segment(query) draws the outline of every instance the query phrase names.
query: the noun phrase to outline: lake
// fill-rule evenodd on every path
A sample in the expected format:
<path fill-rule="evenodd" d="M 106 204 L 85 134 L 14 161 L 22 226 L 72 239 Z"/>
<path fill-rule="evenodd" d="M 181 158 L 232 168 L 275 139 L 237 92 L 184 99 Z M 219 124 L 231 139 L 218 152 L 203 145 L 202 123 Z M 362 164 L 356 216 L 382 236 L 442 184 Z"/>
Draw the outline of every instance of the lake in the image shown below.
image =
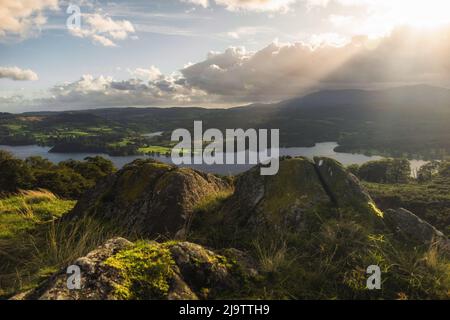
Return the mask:
<path fill-rule="evenodd" d="M 8 151 L 15 155 L 17 158 L 24 159 L 30 156 L 40 156 L 56 163 L 70 159 L 77 160 L 82 160 L 87 157 L 98 155 L 111 160 L 117 168 L 121 168 L 126 164 L 140 158 L 152 158 L 165 163 L 171 163 L 170 157 L 160 156 L 154 156 L 152 157 L 143 155 L 137 156 L 110 156 L 105 154 L 93 153 L 49 153 L 50 147 L 43 147 L 35 145 L 25 146 L 8 146 L 0 145 L 0 149 Z M 356 164 L 360 165 L 369 161 L 384 159 L 380 156 L 367 156 L 362 154 L 342 153 L 335 152 L 334 149 L 339 145 L 335 142 L 325 142 L 323 143 L 318 143 L 313 147 L 284 148 L 280 148 L 280 156 L 303 156 L 311 158 L 315 156 L 320 156 L 332 158 L 340 162 L 345 165 Z M 185 165 L 205 172 L 214 173 L 225 175 L 232 174 L 237 174 L 246 171 L 254 165 Z M 422 166 L 428 162 L 420 160 L 410 160 L 413 174 Z"/>

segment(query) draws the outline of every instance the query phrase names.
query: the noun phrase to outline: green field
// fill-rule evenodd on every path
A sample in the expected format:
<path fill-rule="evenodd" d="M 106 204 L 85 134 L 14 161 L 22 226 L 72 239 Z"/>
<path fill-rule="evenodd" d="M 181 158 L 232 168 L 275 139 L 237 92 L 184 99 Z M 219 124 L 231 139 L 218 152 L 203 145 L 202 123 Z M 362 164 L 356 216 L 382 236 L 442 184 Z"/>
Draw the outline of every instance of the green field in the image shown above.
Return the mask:
<path fill-rule="evenodd" d="M 172 149 L 168 147 L 158 146 L 149 146 L 147 147 L 142 147 L 138 149 L 138 152 L 146 154 L 153 153 L 158 153 L 162 154 L 171 153 L 172 151 Z"/>

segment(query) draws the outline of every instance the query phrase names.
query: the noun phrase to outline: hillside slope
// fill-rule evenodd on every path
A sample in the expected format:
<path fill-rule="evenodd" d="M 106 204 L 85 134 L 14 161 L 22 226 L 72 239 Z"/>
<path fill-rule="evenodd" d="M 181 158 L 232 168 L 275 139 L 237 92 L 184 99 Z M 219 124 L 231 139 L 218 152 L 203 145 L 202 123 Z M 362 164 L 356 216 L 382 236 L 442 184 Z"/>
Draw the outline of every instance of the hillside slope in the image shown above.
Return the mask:
<path fill-rule="evenodd" d="M 14 298 L 19 299 L 185 299 L 249 298 L 254 299 L 448 299 L 450 284 L 450 243 L 443 234 L 407 210 L 399 209 L 380 211 L 357 179 L 336 161 L 329 159 L 284 158 L 281 162 L 279 176 L 260 176 L 256 168 L 237 177 L 232 187 L 228 180 L 191 171 L 187 172 L 151 161 L 138 161 L 120 171 L 85 197 L 66 219 L 74 224 L 82 214 L 115 223 L 127 233 L 132 228 L 140 240 L 134 243 L 123 240 L 113 240 L 71 263 L 82 269 L 82 289 L 74 292 L 65 287 L 65 268 L 35 289 Z M 372 265 L 380 266 L 383 278 L 382 290 L 366 290 L 366 269 Z M 193 186 L 190 190 L 195 199 L 188 193 L 172 194 L 185 189 L 169 188 L 166 181 L 185 181 L 172 186 Z M 174 180 L 154 179 L 160 175 L 175 176 Z M 130 206 L 121 206 L 121 200 L 131 200 Z M 183 211 L 183 204 L 190 204 L 189 211 Z M 146 203 L 137 210 L 128 209 Z M 181 208 L 176 217 L 173 208 Z M 184 223 L 187 213 L 191 223 Z M 111 214 L 118 216 L 118 220 L 111 219 Z M 204 179 L 202 184 L 196 183 L 197 179 Z M 182 226 L 183 232 L 176 232 Z"/>

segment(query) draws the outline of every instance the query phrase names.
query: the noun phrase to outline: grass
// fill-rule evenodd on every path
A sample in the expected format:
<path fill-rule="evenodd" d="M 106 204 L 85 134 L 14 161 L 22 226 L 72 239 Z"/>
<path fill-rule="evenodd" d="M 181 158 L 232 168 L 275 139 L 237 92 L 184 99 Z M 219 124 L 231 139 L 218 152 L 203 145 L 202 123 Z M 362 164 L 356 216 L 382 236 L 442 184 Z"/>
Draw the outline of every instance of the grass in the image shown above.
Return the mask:
<path fill-rule="evenodd" d="M 138 149 L 138 152 L 146 154 L 153 153 L 157 153 L 164 154 L 169 153 L 169 155 L 172 151 L 172 149 L 168 147 L 158 146 L 150 146 L 146 147 L 142 147 Z"/>
<path fill-rule="evenodd" d="M 236 243 L 219 233 L 231 230 L 220 223 L 224 205 L 232 194 L 232 189 L 204 198 L 194 209 L 197 223 L 200 222 L 201 228 L 194 228 L 188 240 L 201 243 L 213 248 L 237 247 L 251 254 L 257 263 L 261 276 L 258 284 L 251 287 L 245 297 L 256 299 L 450 299 L 450 260 L 434 247 L 418 247 L 402 242 L 385 230 L 380 230 L 357 218 L 359 213 L 343 208 L 338 217 L 324 208 L 312 215 L 304 231 L 272 229 L 258 230 L 239 230 L 248 233 L 249 242 Z M 85 217 L 73 222 L 59 219 L 74 206 L 75 202 L 60 199 L 47 190 L 22 191 L 0 200 L 0 297 L 8 297 L 12 294 L 35 287 L 49 276 L 113 237 L 122 236 L 135 241 L 137 236 L 116 228 L 113 221 L 104 221 Z M 166 297 L 170 272 L 166 267 L 172 263 L 167 251 L 161 251 L 148 242 L 139 242 L 136 246 L 109 259 L 106 263 L 117 269 L 125 280 L 124 286 L 118 287 L 116 293 L 119 298 L 131 299 Z M 405 206 L 412 205 L 420 209 L 420 204 L 427 208 L 427 214 L 445 217 L 446 213 L 438 208 L 448 208 L 447 181 L 435 181 L 425 184 L 412 183 L 401 185 L 365 184 L 378 201 L 394 200 Z M 369 265 L 379 265 L 382 271 L 382 290 L 371 291 L 366 289 L 366 270 Z"/>
<path fill-rule="evenodd" d="M 75 201 L 65 200 L 60 199 L 50 192 L 45 190 L 39 190 L 35 191 L 22 191 L 15 195 L 0 200 L 0 239 L 7 239 L 16 237 L 21 233 L 34 229 L 37 225 L 48 222 L 60 217 L 74 207 Z"/>
<path fill-rule="evenodd" d="M 12 131 L 18 132 L 19 131 L 22 129 L 23 129 L 24 126 L 17 124 L 5 124 L 2 126 Z"/>
<path fill-rule="evenodd" d="M 252 242 L 255 250 L 261 271 L 267 273 L 274 273 L 280 271 L 284 266 L 288 266 L 288 265 L 295 260 L 292 259 L 288 259 L 288 250 L 286 242 L 282 239 L 277 239 L 277 241 L 272 241 L 268 242 L 260 239 L 256 239 Z"/>
<path fill-rule="evenodd" d="M 179 153 L 177 154 L 187 155 L 192 153 L 186 150 L 176 149 L 171 148 L 173 147 L 155 146 L 146 146 L 148 147 L 144 147 L 138 148 L 138 152 L 141 153 L 145 154 L 158 153 L 162 155 L 167 154 L 171 154 L 173 150 L 174 151 Z M 194 154 L 199 154 L 196 152 L 194 152 Z"/>
<path fill-rule="evenodd" d="M 60 135 L 64 136 L 77 137 L 89 136 L 90 134 L 90 133 L 78 130 L 72 130 L 68 131 L 64 131 L 60 132 Z"/>
<path fill-rule="evenodd" d="M 450 261 L 437 252 L 436 248 L 412 248 L 398 242 L 388 235 L 373 234 L 356 222 L 339 220 L 330 220 L 323 224 L 318 231 L 312 234 L 296 243 L 280 241 L 274 243 L 271 235 L 269 240 L 262 240 L 255 245 L 256 258 L 263 273 L 264 279 L 261 288 L 255 288 L 254 296 L 258 298 L 273 299 L 435 299 L 450 299 Z M 382 271 L 382 290 L 366 290 L 367 275 L 366 270 L 369 265 L 379 265 Z"/>
<path fill-rule="evenodd" d="M 250 288 L 247 298 L 254 299 L 450 299 L 450 260 L 435 248 L 413 246 L 398 239 L 381 226 L 372 225 L 364 219 L 360 220 L 358 212 L 348 209 L 341 209 L 339 216 L 332 214 L 324 207 L 311 216 L 302 232 L 286 228 L 266 226 L 255 229 L 238 229 L 238 235 L 249 234 L 238 242 L 233 236 L 216 239 L 224 230 L 233 231 L 220 223 L 220 202 L 207 201 L 200 207 L 206 212 L 199 212 L 190 238 L 207 246 L 224 248 L 235 247 L 249 253 L 257 263 L 261 278 L 259 284 Z M 367 277 L 366 270 L 369 265 L 379 265 L 382 271 L 382 290 L 366 290 Z M 216 217 L 217 221 L 213 221 L 211 217 Z"/>
<path fill-rule="evenodd" d="M 221 228 L 218 231 L 216 227 L 223 219 L 223 212 L 221 209 L 222 204 L 233 195 L 233 190 L 229 189 L 207 196 L 193 208 L 193 214 L 188 218 L 187 227 L 191 234 L 187 235 L 189 241 L 196 243 L 206 244 L 206 243 L 215 247 L 221 247 L 220 244 L 222 240 L 222 233 L 226 233 L 225 228 Z M 191 232 L 194 228 L 196 231 Z"/>
<path fill-rule="evenodd" d="M 117 142 L 109 144 L 109 146 L 114 147 L 124 147 L 132 143 L 132 140 L 127 138 L 123 139 Z"/>
<path fill-rule="evenodd" d="M 233 189 L 228 189 L 230 190 L 226 190 L 211 194 L 203 198 L 194 208 L 194 212 L 211 212 L 217 210 L 223 202 L 227 199 L 233 194 Z"/>
<path fill-rule="evenodd" d="M 450 237 L 450 179 L 439 178 L 427 183 L 420 183 L 413 181 L 406 184 L 381 184 L 362 182 L 379 207 L 384 210 L 390 208 L 397 208 L 402 207 L 412 212 L 424 220 L 430 223 Z"/>
<path fill-rule="evenodd" d="M 7 297 L 12 294 L 33 288 L 59 269 L 64 268 L 74 260 L 86 254 L 114 236 L 126 236 L 133 240 L 133 235 L 127 234 L 116 229 L 112 221 L 101 221 L 87 217 L 78 220 L 74 222 L 59 219 L 74 206 L 75 202 L 59 199 L 48 191 L 40 190 L 36 191 L 23 191 L 16 195 L 0 200 L 0 297 Z"/>

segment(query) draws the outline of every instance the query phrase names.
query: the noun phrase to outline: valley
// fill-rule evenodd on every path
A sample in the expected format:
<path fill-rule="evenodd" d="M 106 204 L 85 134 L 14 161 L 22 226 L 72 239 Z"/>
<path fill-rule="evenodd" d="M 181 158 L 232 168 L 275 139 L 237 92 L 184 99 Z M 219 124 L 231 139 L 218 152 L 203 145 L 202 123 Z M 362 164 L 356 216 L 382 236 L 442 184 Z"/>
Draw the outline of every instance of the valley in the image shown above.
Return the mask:
<path fill-rule="evenodd" d="M 229 128 L 253 128 L 280 129 L 280 147 L 312 147 L 317 143 L 335 141 L 339 144 L 337 152 L 357 153 L 427 160 L 445 159 L 450 151 L 450 127 L 447 120 L 450 115 L 450 90 L 426 86 L 414 86 L 378 91 L 324 91 L 274 104 L 249 106 L 227 109 L 183 108 L 115 108 L 65 112 L 43 112 L 19 114 L 0 114 L 0 145 L 27 145 L 34 144 L 53 147 L 51 152 L 73 153 L 78 152 L 93 152 L 119 156 L 146 154 L 165 154 L 176 144 L 170 141 L 171 131 L 182 127 L 192 132 L 194 120 L 203 121 L 205 128 L 216 128 L 223 131 Z M 153 137 L 149 132 L 163 132 Z"/>

